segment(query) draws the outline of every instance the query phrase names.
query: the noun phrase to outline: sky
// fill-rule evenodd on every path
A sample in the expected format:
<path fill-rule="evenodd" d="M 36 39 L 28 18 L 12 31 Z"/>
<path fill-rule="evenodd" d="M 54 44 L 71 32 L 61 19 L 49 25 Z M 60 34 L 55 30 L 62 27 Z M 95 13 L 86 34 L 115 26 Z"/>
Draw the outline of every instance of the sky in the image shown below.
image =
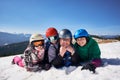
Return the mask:
<path fill-rule="evenodd" d="M 120 0 L 0 0 L 0 31 L 4 32 L 17 33 L 38 33 L 45 34 L 45 31 L 50 27 L 54 27 L 59 31 L 66 28 L 70 30 L 74 34 L 76 30 L 81 29 L 83 29 L 82 28 L 87 30 L 89 34 L 95 34 L 104 35 L 102 34 L 120 35 Z"/>

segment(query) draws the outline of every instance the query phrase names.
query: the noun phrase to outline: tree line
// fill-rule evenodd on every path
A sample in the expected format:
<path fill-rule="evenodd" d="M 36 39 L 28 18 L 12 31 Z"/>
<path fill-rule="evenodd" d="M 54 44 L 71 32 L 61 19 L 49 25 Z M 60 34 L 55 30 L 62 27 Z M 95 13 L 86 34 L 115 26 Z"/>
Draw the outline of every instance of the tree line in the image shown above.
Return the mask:
<path fill-rule="evenodd" d="M 26 48 L 29 42 L 27 41 L 23 41 L 25 42 L 15 43 L 4 46 L 0 46 L 0 57 L 8 56 L 13 55 L 15 55 L 22 54 Z"/>

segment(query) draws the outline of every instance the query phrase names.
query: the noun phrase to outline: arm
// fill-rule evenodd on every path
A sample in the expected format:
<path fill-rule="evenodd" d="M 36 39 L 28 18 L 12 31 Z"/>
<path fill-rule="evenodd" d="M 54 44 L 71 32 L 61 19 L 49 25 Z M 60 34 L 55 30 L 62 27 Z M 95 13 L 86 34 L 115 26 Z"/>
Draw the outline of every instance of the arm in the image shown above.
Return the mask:
<path fill-rule="evenodd" d="M 100 60 L 102 59 L 94 59 L 94 61 L 93 59 L 91 63 L 95 65 L 95 67 L 97 67 L 101 66 L 102 61 Z"/>
<path fill-rule="evenodd" d="M 77 66 L 81 65 L 79 64 L 80 62 L 80 58 L 78 54 L 78 53 L 75 52 L 72 56 L 71 60 L 73 65 Z"/>
<path fill-rule="evenodd" d="M 63 61 L 63 57 L 61 55 L 57 55 L 55 59 L 51 61 L 53 62 L 50 62 L 55 66 L 53 67 L 59 68 L 63 66 L 64 66 Z"/>
<path fill-rule="evenodd" d="M 27 71 L 31 71 L 29 69 L 30 66 L 32 66 L 32 60 L 30 59 L 32 59 L 30 55 L 31 55 L 32 51 L 32 49 L 30 45 L 28 45 L 28 46 L 24 52 L 24 61 L 25 67 Z"/>
<path fill-rule="evenodd" d="M 90 55 L 89 55 L 92 61 L 90 62 L 96 66 L 94 67 L 99 67 L 100 66 L 102 62 L 100 56 L 101 54 L 100 49 L 97 42 L 95 40 L 94 42 L 91 46 L 89 50 L 90 54 L 89 52 Z"/>
<path fill-rule="evenodd" d="M 24 57 L 25 67 L 28 67 L 29 61 L 29 57 L 30 51 L 29 50 L 25 50 L 24 53 Z"/>
<path fill-rule="evenodd" d="M 91 46 L 89 46 L 89 57 L 88 55 L 89 59 L 90 60 L 92 60 L 84 65 L 83 66 L 81 69 L 82 70 L 87 69 L 93 72 L 94 74 L 95 72 L 96 67 L 99 67 L 101 64 L 101 58 L 100 57 L 101 53 L 98 45 L 96 41 L 94 39 L 91 44 Z"/>
<path fill-rule="evenodd" d="M 48 50 L 48 56 L 49 62 L 53 62 L 52 61 L 56 56 L 57 52 L 56 54 L 56 49 L 52 46 L 50 46 Z"/>

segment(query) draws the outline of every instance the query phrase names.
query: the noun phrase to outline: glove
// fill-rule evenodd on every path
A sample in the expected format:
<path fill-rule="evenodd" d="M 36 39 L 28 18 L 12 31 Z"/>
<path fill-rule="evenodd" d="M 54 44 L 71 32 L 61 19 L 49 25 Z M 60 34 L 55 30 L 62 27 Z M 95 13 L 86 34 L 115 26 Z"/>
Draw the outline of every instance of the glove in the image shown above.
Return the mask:
<path fill-rule="evenodd" d="M 26 67 L 26 70 L 30 72 L 35 72 L 43 70 L 42 69 L 42 68 L 38 66 L 34 66 L 32 67 Z"/>
<path fill-rule="evenodd" d="M 52 67 L 51 66 L 50 64 L 45 64 L 43 68 L 43 69 L 47 71 L 48 70 Z"/>
<path fill-rule="evenodd" d="M 81 70 L 85 70 L 86 69 L 87 70 L 88 68 L 88 70 L 93 72 L 94 73 L 95 73 L 95 69 L 96 69 L 95 65 L 91 63 L 88 63 L 82 67 Z"/>
<path fill-rule="evenodd" d="M 31 72 L 31 69 L 27 67 L 26 66 L 26 70 Z"/>
<path fill-rule="evenodd" d="M 14 59 L 13 59 L 11 63 L 11 64 L 15 64 Z"/>

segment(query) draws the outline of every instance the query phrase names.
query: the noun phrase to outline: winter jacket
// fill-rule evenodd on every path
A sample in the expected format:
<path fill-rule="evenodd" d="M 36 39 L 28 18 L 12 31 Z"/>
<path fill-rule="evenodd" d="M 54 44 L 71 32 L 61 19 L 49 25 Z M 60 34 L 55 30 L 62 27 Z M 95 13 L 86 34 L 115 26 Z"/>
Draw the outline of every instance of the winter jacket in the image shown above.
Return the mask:
<path fill-rule="evenodd" d="M 52 60 L 52 64 L 55 66 L 53 67 L 60 68 L 64 66 L 68 67 L 72 65 L 77 65 L 78 63 L 78 58 L 79 60 L 78 55 L 79 54 L 74 53 L 72 56 L 71 53 L 68 51 L 66 51 L 63 57 L 60 55 L 59 56 L 59 52 L 53 61 Z"/>
<path fill-rule="evenodd" d="M 52 62 L 58 53 L 59 51 L 59 43 L 57 43 L 54 45 L 50 43 L 49 42 L 48 53 L 48 59 L 50 63 Z"/>
<path fill-rule="evenodd" d="M 30 44 L 24 52 L 24 58 L 26 70 L 27 68 L 29 70 L 30 68 L 30 71 L 36 71 L 42 69 L 42 68 L 45 64 L 44 59 L 44 50 L 38 51 L 34 49 Z"/>
<path fill-rule="evenodd" d="M 59 52 L 59 43 L 58 42 L 54 45 L 48 41 L 47 41 L 45 45 L 45 57 L 44 58 L 45 62 L 49 64 L 50 66 L 54 64 L 52 63 L 55 59 Z"/>
<path fill-rule="evenodd" d="M 101 54 L 98 44 L 95 40 L 90 37 L 88 37 L 87 44 L 86 45 L 82 47 L 80 46 L 76 43 L 75 42 L 74 47 L 77 53 L 79 54 L 80 62 L 85 62 L 92 61 L 90 62 L 96 65 L 94 66 L 100 66 L 101 62 L 100 56 Z"/>

